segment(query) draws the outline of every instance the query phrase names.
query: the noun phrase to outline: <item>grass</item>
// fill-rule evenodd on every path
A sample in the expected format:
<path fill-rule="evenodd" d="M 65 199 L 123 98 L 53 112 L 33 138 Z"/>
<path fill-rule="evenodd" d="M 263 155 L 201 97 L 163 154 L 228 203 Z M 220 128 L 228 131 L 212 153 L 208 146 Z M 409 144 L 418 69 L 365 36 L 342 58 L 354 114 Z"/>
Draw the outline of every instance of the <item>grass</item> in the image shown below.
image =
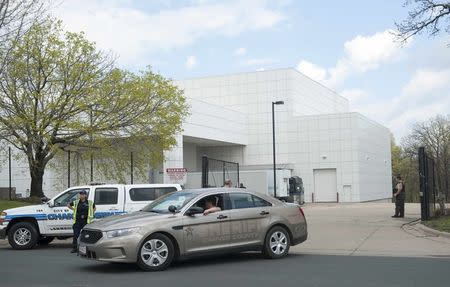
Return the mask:
<path fill-rule="evenodd" d="M 14 208 L 15 207 L 26 206 L 32 204 L 32 203 L 16 201 L 2 200 L 0 200 L 0 212 L 6 209 Z"/>
<path fill-rule="evenodd" d="M 446 232 L 450 232 L 450 215 L 446 215 L 448 216 L 443 216 L 436 219 L 435 219 L 425 222 L 425 225 L 429 227 L 437 230 Z"/>

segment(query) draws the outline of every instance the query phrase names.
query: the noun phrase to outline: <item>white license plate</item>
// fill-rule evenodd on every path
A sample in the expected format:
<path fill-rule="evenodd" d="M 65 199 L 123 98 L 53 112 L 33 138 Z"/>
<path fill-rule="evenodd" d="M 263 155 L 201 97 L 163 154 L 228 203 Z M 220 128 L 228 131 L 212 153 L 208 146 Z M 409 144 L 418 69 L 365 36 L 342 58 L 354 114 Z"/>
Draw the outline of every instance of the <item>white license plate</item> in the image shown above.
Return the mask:
<path fill-rule="evenodd" d="M 79 246 L 79 253 L 83 255 L 85 255 L 87 251 L 87 250 L 86 246 Z"/>

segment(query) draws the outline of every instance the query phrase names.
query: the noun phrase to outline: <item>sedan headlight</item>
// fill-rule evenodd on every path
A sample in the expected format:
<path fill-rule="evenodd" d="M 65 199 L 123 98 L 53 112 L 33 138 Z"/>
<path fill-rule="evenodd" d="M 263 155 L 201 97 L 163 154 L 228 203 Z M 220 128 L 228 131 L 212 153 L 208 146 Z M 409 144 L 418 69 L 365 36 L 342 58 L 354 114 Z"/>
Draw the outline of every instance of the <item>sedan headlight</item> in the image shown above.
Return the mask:
<path fill-rule="evenodd" d="M 5 212 L 1 212 L 0 215 L 0 225 L 2 225 L 7 215 L 7 213 Z"/>
<path fill-rule="evenodd" d="M 112 238 L 129 235 L 138 231 L 140 229 L 136 227 L 135 228 L 131 228 L 121 229 L 111 230 L 106 232 L 106 237 L 108 238 Z"/>

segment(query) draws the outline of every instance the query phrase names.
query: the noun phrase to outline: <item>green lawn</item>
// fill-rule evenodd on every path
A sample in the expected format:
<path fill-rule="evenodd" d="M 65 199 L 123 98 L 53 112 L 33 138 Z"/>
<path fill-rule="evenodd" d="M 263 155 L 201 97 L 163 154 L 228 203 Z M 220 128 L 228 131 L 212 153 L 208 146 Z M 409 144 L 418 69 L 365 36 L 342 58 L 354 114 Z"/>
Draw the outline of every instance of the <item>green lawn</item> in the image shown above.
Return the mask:
<path fill-rule="evenodd" d="M 443 216 L 439 218 L 435 219 L 425 222 L 425 225 L 429 227 L 437 230 L 446 232 L 450 232 L 450 217 L 448 214 L 447 216 Z"/>
<path fill-rule="evenodd" d="M 0 200 L 0 211 L 2 211 L 6 209 L 23 206 L 30 205 L 31 203 L 15 201 L 4 200 Z"/>

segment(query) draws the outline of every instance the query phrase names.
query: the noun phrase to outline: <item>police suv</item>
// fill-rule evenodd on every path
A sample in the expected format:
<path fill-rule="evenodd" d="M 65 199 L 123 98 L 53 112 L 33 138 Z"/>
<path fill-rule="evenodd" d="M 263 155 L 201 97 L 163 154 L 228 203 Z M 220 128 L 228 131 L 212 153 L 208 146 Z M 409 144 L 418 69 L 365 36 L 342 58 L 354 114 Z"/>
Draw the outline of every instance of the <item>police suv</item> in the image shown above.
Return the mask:
<path fill-rule="evenodd" d="M 180 184 L 156 184 L 116 185 L 102 184 L 100 185 L 80 186 L 69 188 L 43 204 L 15 208 L 4 210 L 0 215 L 0 239 L 8 238 L 9 244 L 15 249 L 30 249 L 39 244 L 47 244 L 56 238 L 61 239 L 65 239 L 73 236 L 73 212 L 66 206 L 77 198 L 79 192 L 85 190 L 88 194 L 88 199 L 94 201 L 96 208 L 94 220 L 100 219 L 108 216 L 133 212 L 139 210 L 157 198 L 167 193 L 181 190 Z"/>

